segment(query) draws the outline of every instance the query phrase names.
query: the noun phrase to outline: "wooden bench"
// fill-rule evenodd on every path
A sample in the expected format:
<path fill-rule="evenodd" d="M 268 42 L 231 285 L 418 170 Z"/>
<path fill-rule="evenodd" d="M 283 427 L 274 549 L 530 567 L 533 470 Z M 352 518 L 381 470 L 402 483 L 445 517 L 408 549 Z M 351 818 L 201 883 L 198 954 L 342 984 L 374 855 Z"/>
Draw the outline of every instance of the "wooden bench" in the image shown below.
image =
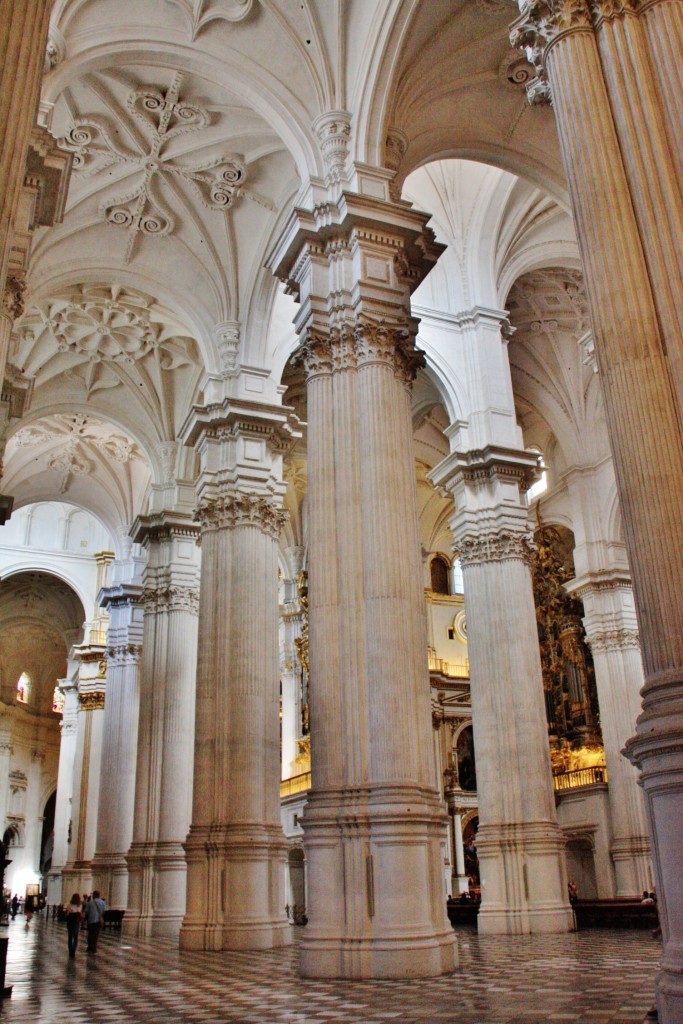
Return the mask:
<path fill-rule="evenodd" d="M 460 925 L 476 925 L 480 902 L 479 900 L 470 900 L 462 902 L 460 900 L 450 898 L 447 902 L 447 911 L 449 919 L 453 927 Z"/>
<path fill-rule="evenodd" d="M 113 928 L 120 929 L 125 912 L 125 910 L 111 909 L 107 909 L 104 913 L 104 919 L 103 928 Z"/>
<path fill-rule="evenodd" d="M 572 903 L 577 929 L 590 928 L 612 928 L 652 930 L 659 926 L 657 905 L 653 903 L 642 903 L 640 898 L 618 898 L 616 899 L 584 900 L 580 899 Z"/>

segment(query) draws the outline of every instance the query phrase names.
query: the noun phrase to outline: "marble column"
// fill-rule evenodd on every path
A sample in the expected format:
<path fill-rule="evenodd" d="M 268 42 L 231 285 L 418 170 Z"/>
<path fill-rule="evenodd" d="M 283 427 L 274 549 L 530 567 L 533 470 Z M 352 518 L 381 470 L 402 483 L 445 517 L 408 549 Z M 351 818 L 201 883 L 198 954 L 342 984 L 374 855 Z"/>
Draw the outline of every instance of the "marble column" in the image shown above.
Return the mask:
<path fill-rule="evenodd" d="M 645 675 L 642 709 L 634 736 L 627 744 L 628 757 L 641 768 L 653 849 L 665 953 L 657 983 L 657 1005 L 661 1024 L 673 1024 L 683 1018 L 683 850 L 679 824 L 683 816 L 683 571 L 683 546 L 680 542 L 680 511 L 683 506 L 683 375 L 681 371 L 681 330 L 674 325 L 681 312 L 680 235 L 674 237 L 680 212 L 680 158 L 662 128 L 679 120 L 682 94 L 680 68 L 681 0 L 631 0 L 618 4 L 604 0 L 521 0 L 521 15 L 513 27 L 513 43 L 527 48 L 539 71 L 537 94 L 544 89 L 552 97 L 591 306 L 596 357 L 600 371 L 633 582 Z M 660 52 L 672 55 L 665 89 L 656 89 Z"/>
<path fill-rule="evenodd" d="M 24 178 L 28 144 L 36 113 L 45 54 L 50 13 L 53 5 L 50 0 L 4 0 L 0 22 L 0 383 L 4 375 L 12 318 L 12 292 L 5 294 L 12 230 L 17 214 L 19 201 Z"/>
<path fill-rule="evenodd" d="M 4 712 L 0 718 L 0 841 L 7 827 L 7 816 L 9 805 L 9 785 L 10 763 L 12 751 L 12 729 L 13 719 Z"/>
<path fill-rule="evenodd" d="M 142 580 L 143 558 L 134 557 L 113 565 L 112 584 L 99 592 L 98 603 L 110 615 L 107 639 L 107 697 L 105 706 L 96 849 L 92 864 L 93 886 L 99 889 L 109 906 L 116 909 L 126 909 L 128 900 L 128 872 L 126 858 L 132 839 L 135 791 L 139 702 L 139 680 L 143 630 Z"/>
<path fill-rule="evenodd" d="M 426 620 L 418 530 L 409 387 L 422 355 L 415 350 L 416 321 L 410 317 L 409 294 L 442 251 L 426 228 L 426 215 L 344 192 L 341 199 L 324 203 L 325 228 L 315 222 L 323 207 L 296 214 L 269 262 L 301 301 L 295 325 L 302 339 L 300 357 L 307 373 L 310 642 L 312 785 L 304 815 L 309 920 L 301 941 L 300 970 L 309 977 L 432 977 L 455 967 L 453 932 L 446 918 L 443 873 L 447 821 L 441 793 L 436 790 L 430 715 Z"/>
<path fill-rule="evenodd" d="M 210 950 L 276 947 L 291 942 L 291 930 L 285 911 L 285 877 L 287 848 L 280 821 L 279 790 L 280 772 L 278 647 L 278 540 L 285 517 L 283 510 L 282 456 L 297 435 L 290 410 L 246 400 L 226 398 L 195 409 L 182 431 L 185 442 L 196 446 L 202 463 L 197 488 L 202 544 L 202 570 L 200 591 L 192 821 L 185 846 L 187 858 L 187 910 L 180 932 L 180 948 Z"/>
<path fill-rule="evenodd" d="M 183 846 L 191 821 L 200 552 L 197 543 L 199 528 L 187 513 L 166 511 L 137 518 L 131 533 L 134 542 L 146 548 L 148 558 L 143 577 L 144 617 L 133 838 L 127 857 L 129 877 L 128 904 L 123 926 L 125 933 L 143 936 L 177 936 L 186 907 L 186 864 Z"/>
<path fill-rule="evenodd" d="M 530 571 L 532 539 L 524 493 L 535 473 L 535 453 L 489 446 L 482 450 L 452 453 L 429 474 L 436 484 L 453 495 L 455 511 L 451 524 L 456 549 L 463 568 L 471 684 L 472 720 L 477 760 L 477 784 L 480 823 L 477 836 L 482 902 L 477 925 L 481 934 L 569 931 L 573 923 L 568 901 L 563 835 L 556 821 L 540 658 Z"/>
<path fill-rule="evenodd" d="M 72 676 L 57 681 L 64 698 L 60 728 L 61 737 L 60 742 L 54 829 L 54 841 L 51 865 L 48 876 L 47 903 L 51 905 L 62 904 L 70 898 L 71 893 L 63 893 L 62 873 L 68 861 L 70 823 L 72 819 L 72 806 L 79 717 L 78 686 L 77 672 Z"/>
<path fill-rule="evenodd" d="M 62 870 L 63 892 L 68 899 L 73 892 L 88 893 L 92 891 L 92 860 L 94 855 L 97 835 L 97 813 L 99 794 L 107 671 L 106 649 L 104 645 L 87 643 L 73 648 L 73 654 L 78 663 L 78 700 L 79 704 L 71 813 L 67 831 L 68 854 L 66 867 Z"/>

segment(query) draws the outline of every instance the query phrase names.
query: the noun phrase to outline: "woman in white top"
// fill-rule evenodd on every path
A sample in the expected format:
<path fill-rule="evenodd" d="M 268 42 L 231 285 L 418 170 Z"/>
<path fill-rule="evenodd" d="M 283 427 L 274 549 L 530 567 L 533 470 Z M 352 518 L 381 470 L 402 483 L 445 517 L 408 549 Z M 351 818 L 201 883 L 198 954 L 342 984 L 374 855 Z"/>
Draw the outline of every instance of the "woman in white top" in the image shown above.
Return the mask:
<path fill-rule="evenodd" d="M 74 958 L 76 953 L 82 916 L 81 905 L 81 898 L 79 893 L 74 893 L 66 910 L 66 916 L 68 939 L 69 958 Z"/>

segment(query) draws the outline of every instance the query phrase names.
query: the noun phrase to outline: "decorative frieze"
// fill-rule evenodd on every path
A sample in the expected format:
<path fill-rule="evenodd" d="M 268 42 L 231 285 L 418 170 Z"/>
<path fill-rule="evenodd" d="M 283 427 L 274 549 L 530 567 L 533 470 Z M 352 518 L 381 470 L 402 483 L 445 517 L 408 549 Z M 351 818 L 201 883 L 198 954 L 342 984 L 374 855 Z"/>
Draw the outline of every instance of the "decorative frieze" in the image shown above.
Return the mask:
<path fill-rule="evenodd" d="M 230 494 L 206 501 L 199 506 L 194 519 L 199 522 L 203 531 L 227 529 L 250 526 L 255 527 L 275 540 L 279 539 L 280 533 L 288 518 L 288 513 L 280 508 L 273 500 L 256 494 Z"/>
<path fill-rule="evenodd" d="M 89 692 L 79 693 L 78 699 L 81 710 L 86 711 L 102 710 L 105 706 L 105 691 L 87 691 Z"/>
<path fill-rule="evenodd" d="M 310 328 L 304 333 L 302 344 L 299 350 L 299 359 L 303 364 L 309 381 L 317 376 L 350 369 L 358 369 L 369 364 L 383 364 L 391 366 L 398 377 L 406 383 L 412 383 L 419 368 L 425 365 L 424 353 L 414 346 L 414 333 L 411 321 L 401 324 L 359 316 L 353 325 L 345 324 L 340 327 L 332 327 L 326 332 L 317 328 Z"/>
<path fill-rule="evenodd" d="M 622 628 L 595 632 L 585 638 L 594 655 L 619 651 L 629 648 L 640 650 L 640 641 L 638 631 L 633 629 Z"/>
<path fill-rule="evenodd" d="M 531 533 L 501 530 L 484 533 L 474 536 L 466 536 L 458 539 L 458 554 L 463 567 L 467 568 L 477 565 L 502 562 L 513 560 L 520 560 L 530 567 L 535 547 Z"/>
<path fill-rule="evenodd" d="M 195 587 L 165 586 L 146 585 L 143 594 L 143 600 L 146 613 L 160 613 L 172 611 L 186 611 L 196 615 L 199 608 L 199 588 Z"/>
<path fill-rule="evenodd" d="M 142 652 L 142 646 L 138 644 L 128 643 L 107 647 L 107 659 L 116 666 L 137 665 L 140 659 Z"/>
<path fill-rule="evenodd" d="M 318 137 L 321 151 L 328 170 L 328 175 L 331 181 L 339 181 L 345 169 L 351 132 L 349 112 L 336 110 L 324 113 L 314 121 L 313 127 Z"/>

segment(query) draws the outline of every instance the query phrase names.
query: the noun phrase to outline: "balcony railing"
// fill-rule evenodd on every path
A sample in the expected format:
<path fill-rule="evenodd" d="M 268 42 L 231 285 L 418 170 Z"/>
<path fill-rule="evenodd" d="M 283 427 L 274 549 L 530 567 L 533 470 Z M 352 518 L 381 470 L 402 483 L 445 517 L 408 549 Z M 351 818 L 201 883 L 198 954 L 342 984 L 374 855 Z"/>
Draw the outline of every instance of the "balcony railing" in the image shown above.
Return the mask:
<path fill-rule="evenodd" d="M 428 653 L 428 659 L 429 671 L 438 673 L 448 678 L 459 679 L 469 679 L 469 662 L 457 663 L 449 662 L 436 657 L 431 648 Z"/>
<path fill-rule="evenodd" d="M 555 791 L 565 791 L 584 786 L 592 785 L 600 783 L 607 783 L 608 779 L 606 766 L 602 765 L 597 765 L 591 767 L 555 774 L 553 776 L 553 783 Z"/>
<path fill-rule="evenodd" d="M 311 788 L 311 771 L 281 781 L 280 786 L 280 797 L 283 798 L 307 791 Z"/>

